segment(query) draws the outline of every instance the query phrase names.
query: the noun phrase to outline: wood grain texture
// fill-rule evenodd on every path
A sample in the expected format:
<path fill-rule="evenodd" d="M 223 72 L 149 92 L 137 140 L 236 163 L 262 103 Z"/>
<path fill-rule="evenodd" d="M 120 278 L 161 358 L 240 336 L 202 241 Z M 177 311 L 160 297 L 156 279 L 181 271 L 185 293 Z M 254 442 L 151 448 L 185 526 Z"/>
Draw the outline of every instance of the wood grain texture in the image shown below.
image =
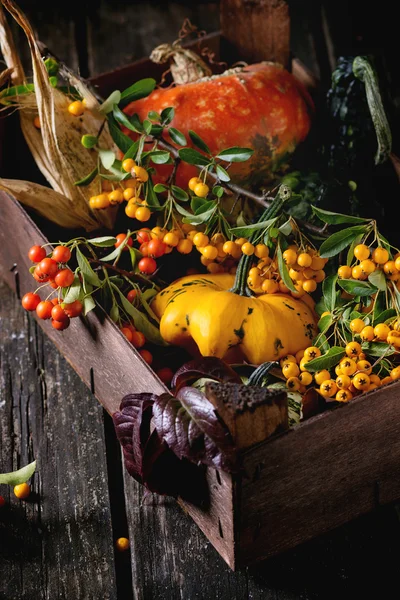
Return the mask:
<path fill-rule="evenodd" d="M 243 60 L 250 63 L 265 60 L 277 62 L 286 67 L 289 65 L 290 43 L 290 24 L 288 4 L 283 0 L 224 0 L 221 4 L 221 26 L 222 34 L 226 41 L 227 50 L 235 60 Z"/>
<path fill-rule="evenodd" d="M 112 534 L 104 446 L 104 436 L 102 410 L 76 375 L 37 326 L 34 320 L 25 313 L 13 293 L 0 282 L 0 473 L 21 467 L 35 458 L 38 462 L 38 469 L 33 478 L 33 493 L 28 501 L 19 501 L 9 488 L 1 485 L 1 493 L 7 498 L 7 505 L 0 512 L 0 597 L 12 600 L 27 599 L 86 598 L 115 600 L 116 596 Z"/>

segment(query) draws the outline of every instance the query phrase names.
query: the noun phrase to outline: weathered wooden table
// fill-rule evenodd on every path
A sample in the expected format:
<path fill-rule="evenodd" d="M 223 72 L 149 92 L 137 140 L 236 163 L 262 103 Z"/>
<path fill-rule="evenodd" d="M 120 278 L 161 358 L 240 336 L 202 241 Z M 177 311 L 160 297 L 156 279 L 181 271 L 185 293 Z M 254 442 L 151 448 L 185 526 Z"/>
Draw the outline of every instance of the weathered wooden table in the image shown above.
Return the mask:
<path fill-rule="evenodd" d="M 233 574 L 194 524 L 171 499 L 152 496 L 143 499 L 142 488 L 123 471 L 119 449 L 110 419 L 74 372 L 21 306 L 16 297 L 4 284 L 0 284 L 0 472 L 18 468 L 34 458 L 38 459 L 38 471 L 33 480 L 34 492 L 28 501 L 18 501 L 7 488 L 0 489 L 9 504 L 0 511 L 0 598 L 9 600 L 72 599 L 209 600 L 313 599 L 374 597 L 379 598 L 397 597 L 400 541 L 400 526 L 395 507 L 377 508 L 376 512 L 253 569 Z M 41 39 L 75 68 L 80 66 L 84 75 L 97 73 L 139 57 L 160 41 L 172 40 L 185 15 L 210 30 L 217 29 L 217 7 L 213 2 L 188 5 L 183 2 L 159 3 L 102 3 L 89 13 L 89 2 L 69 2 L 68 7 L 38 10 L 32 1 L 20 2 L 40 31 Z M 115 553 L 114 542 L 120 536 L 130 537 L 131 552 Z"/>

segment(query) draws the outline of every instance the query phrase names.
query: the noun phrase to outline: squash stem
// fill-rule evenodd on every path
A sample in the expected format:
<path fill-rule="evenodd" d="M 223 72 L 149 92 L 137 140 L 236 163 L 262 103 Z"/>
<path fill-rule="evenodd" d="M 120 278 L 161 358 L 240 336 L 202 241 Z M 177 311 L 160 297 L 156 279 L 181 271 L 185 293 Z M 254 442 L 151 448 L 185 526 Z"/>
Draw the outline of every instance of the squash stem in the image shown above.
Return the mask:
<path fill-rule="evenodd" d="M 253 261 L 253 256 L 242 255 L 238 265 L 234 284 L 230 291 L 239 295 L 250 297 L 254 295 L 247 284 L 247 275 Z M 281 185 L 276 196 L 267 209 L 260 215 L 259 222 L 260 222 L 274 218 L 281 212 L 284 202 L 290 197 L 291 193 L 290 188 L 284 185 Z M 249 242 L 253 242 L 259 234 L 259 231 L 255 231 L 249 238 Z"/>
<path fill-rule="evenodd" d="M 364 83 L 368 106 L 374 126 L 377 138 L 378 148 L 375 157 L 375 164 L 381 163 L 388 159 L 391 153 L 392 137 L 390 127 L 384 109 L 378 81 L 376 73 L 372 65 L 366 57 L 358 56 L 353 61 L 353 74 Z"/>

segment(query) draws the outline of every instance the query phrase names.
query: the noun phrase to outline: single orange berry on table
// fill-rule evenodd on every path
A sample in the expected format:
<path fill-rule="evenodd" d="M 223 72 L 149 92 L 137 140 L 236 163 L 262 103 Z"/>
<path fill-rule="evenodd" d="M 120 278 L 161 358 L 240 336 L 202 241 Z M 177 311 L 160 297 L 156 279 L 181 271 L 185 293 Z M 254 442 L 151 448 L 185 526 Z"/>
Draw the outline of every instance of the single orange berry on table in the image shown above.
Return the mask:
<path fill-rule="evenodd" d="M 292 265 L 296 264 L 297 258 L 297 254 L 295 250 L 289 248 L 283 252 L 283 258 L 284 262 L 288 265 Z"/>
<path fill-rule="evenodd" d="M 287 379 L 286 384 L 287 388 L 292 391 L 299 391 L 302 385 L 298 377 L 294 377 L 294 376 Z"/>
<path fill-rule="evenodd" d="M 352 379 L 352 383 L 355 388 L 361 391 L 367 391 L 370 385 L 370 380 L 369 376 L 365 373 L 356 373 Z"/>
<path fill-rule="evenodd" d="M 68 112 L 72 115 L 77 117 L 82 115 L 83 114 L 85 110 L 85 106 L 82 101 L 77 100 L 69 104 L 68 108 Z"/>
<path fill-rule="evenodd" d="M 376 263 L 380 265 L 384 265 L 389 259 L 389 253 L 387 249 L 383 247 L 378 247 L 373 251 L 372 256 L 372 260 Z"/>
<path fill-rule="evenodd" d="M 114 190 L 108 194 L 108 198 L 111 205 L 116 205 L 122 203 L 124 199 L 124 195 L 122 190 L 118 189 L 117 189 L 115 190 Z"/>
<path fill-rule="evenodd" d="M 351 380 L 349 376 L 344 374 L 337 376 L 336 381 L 337 387 L 340 389 L 345 389 L 349 388 L 351 384 Z"/>
<path fill-rule="evenodd" d="M 93 196 L 89 198 L 89 204 L 90 208 L 94 210 L 94 209 L 98 208 L 96 206 L 97 196 Z"/>
<path fill-rule="evenodd" d="M 139 206 L 136 211 L 135 216 L 136 219 L 141 222 L 145 222 L 149 220 L 151 216 L 151 212 L 149 208 L 144 206 Z"/>
<path fill-rule="evenodd" d="M 55 248 L 52 253 L 52 259 L 59 263 L 66 263 L 70 260 L 71 256 L 71 252 L 69 248 L 66 246 L 60 245 L 56 247 Z"/>
<path fill-rule="evenodd" d="M 40 129 L 41 128 L 41 124 L 40 119 L 38 115 L 36 115 L 33 121 L 34 126 L 36 129 Z"/>
<path fill-rule="evenodd" d="M 136 162 L 131 158 L 126 158 L 128 159 L 123 160 L 122 165 L 123 170 L 127 172 L 131 172 L 132 169 L 136 166 Z"/>
<path fill-rule="evenodd" d="M 330 373 L 326 368 L 315 373 L 314 377 L 316 384 L 321 386 L 325 381 L 330 381 L 331 379 Z"/>
<path fill-rule="evenodd" d="M 132 337 L 131 341 L 134 347 L 138 349 L 143 347 L 146 343 L 146 339 L 143 333 L 139 331 L 135 331 L 132 335 Z"/>
<path fill-rule="evenodd" d="M 94 206 L 97 209 L 104 209 L 109 207 L 110 206 L 110 202 L 107 193 L 103 193 L 95 197 Z"/>
<path fill-rule="evenodd" d="M 42 301 L 37 305 L 36 310 L 37 315 L 40 319 L 45 320 L 50 319 L 52 315 L 52 309 L 54 308 L 53 304 L 49 301 L 45 300 L 47 301 Z"/>
<path fill-rule="evenodd" d="M 241 252 L 247 256 L 250 256 L 254 254 L 254 246 L 253 244 L 249 242 L 245 242 L 241 247 Z"/>
<path fill-rule="evenodd" d="M 345 265 L 338 267 L 338 274 L 339 278 L 343 279 L 347 279 L 351 278 L 352 274 L 352 268 L 349 266 Z"/>
<path fill-rule="evenodd" d="M 196 186 L 203 183 L 201 179 L 198 177 L 193 177 L 189 180 L 188 185 L 189 189 L 192 191 L 194 191 Z"/>
<path fill-rule="evenodd" d="M 164 367 L 156 371 L 156 374 L 159 378 L 164 384 L 169 385 L 173 379 L 174 373 L 169 367 Z"/>
<path fill-rule="evenodd" d="M 388 325 L 384 323 L 380 323 L 374 327 L 374 335 L 381 341 L 386 341 L 388 336 L 390 332 L 391 331 L 389 326 Z"/>
<path fill-rule="evenodd" d="M 354 251 L 354 257 L 361 261 L 368 259 L 370 255 L 370 251 L 369 247 L 364 244 L 359 244 L 355 246 Z"/>
<path fill-rule="evenodd" d="M 346 389 L 340 389 L 336 394 L 335 399 L 340 402 L 347 402 L 353 398 L 353 395 L 350 390 Z"/>
<path fill-rule="evenodd" d="M 139 351 L 139 353 L 145 361 L 147 364 L 151 365 L 153 361 L 153 357 L 151 353 L 147 350 L 145 349 L 143 349 Z"/>
<path fill-rule="evenodd" d="M 347 344 L 345 348 L 345 351 L 348 357 L 355 358 L 353 357 L 358 357 L 362 350 L 361 346 L 358 342 L 352 341 Z"/>
<path fill-rule="evenodd" d="M 357 365 L 355 361 L 351 358 L 346 358 L 341 360 L 340 364 L 340 368 L 343 375 L 347 375 L 351 376 L 355 373 L 357 369 Z"/>
<path fill-rule="evenodd" d="M 365 324 L 363 320 L 359 318 L 355 318 L 357 319 L 353 319 L 350 323 L 350 329 L 353 333 L 357 334 L 361 333 L 361 332 L 365 326 Z"/>
<path fill-rule="evenodd" d="M 75 277 L 73 271 L 67 268 L 59 270 L 55 276 L 54 280 L 57 286 L 62 287 L 69 287 L 73 282 Z"/>
<path fill-rule="evenodd" d="M 307 253 L 302 253 L 298 255 L 297 260 L 297 264 L 302 267 L 310 267 L 312 263 L 312 257 Z"/>
<path fill-rule="evenodd" d="M 194 193 L 197 197 L 204 198 L 208 195 L 209 191 L 209 186 L 202 182 L 201 183 L 197 183 L 193 190 Z"/>
<path fill-rule="evenodd" d="M 326 397 L 333 397 L 337 392 L 337 386 L 335 381 L 331 379 L 327 379 L 329 380 L 325 380 L 321 385 L 320 383 L 320 388 L 319 390 L 322 395 Z"/>
<path fill-rule="evenodd" d="M 42 261 L 46 256 L 46 250 L 40 246 L 38 245 L 34 245 L 29 249 L 28 254 L 28 258 L 34 263 L 38 263 Z"/>
<path fill-rule="evenodd" d="M 374 329 L 372 326 L 365 326 L 360 333 L 360 336 L 363 342 L 369 342 L 373 340 L 375 336 Z"/>
<path fill-rule="evenodd" d="M 317 288 L 317 283 L 315 280 L 311 279 L 309 280 L 303 281 L 302 286 L 304 291 L 308 293 L 313 293 Z"/>
<path fill-rule="evenodd" d="M 41 301 L 41 299 L 39 295 L 35 293 L 29 292 L 22 297 L 21 303 L 24 309 L 28 311 L 35 311 L 38 305 Z"/>
<path fill-rule="evenodd" d="M 310 361 L 320 356 L 321 356 L 321 352 L 319 348 L 315 346 L 311 346 L 311 347 L 306 348 L 304 352 L 304 358 Z"/>
<path fill-rule="evenodd" d="M 13 490 L 16 497 L 20 499 L 25 499 L 29 497 L 31 490 L 30 485 L 26 483 L 22 483 L 15 486 L 14 485 L 14 490 Z"/>
<path fill-rule="evenodd" d="M 116 549 L 121 552 L 128 550 L 130 545 L 129 543 L 129 539 L 124 537 L 120 537 L 122 538 L 118 538 L 115 543 Z"/>
<path fill-rule="evenodd" d="M 209 243 L 209 237 L 203 233 L 199 232 L 194 236 L 193 241 L 194 245 L 199 248 L 207 246 Z"/>

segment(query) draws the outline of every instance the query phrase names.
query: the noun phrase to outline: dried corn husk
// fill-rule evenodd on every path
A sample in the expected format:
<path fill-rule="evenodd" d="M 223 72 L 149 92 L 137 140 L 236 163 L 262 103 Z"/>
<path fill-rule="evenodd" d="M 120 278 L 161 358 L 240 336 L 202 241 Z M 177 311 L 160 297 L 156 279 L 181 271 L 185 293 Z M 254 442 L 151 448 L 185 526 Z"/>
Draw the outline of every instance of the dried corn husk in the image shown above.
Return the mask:
<path fill-rule="evenodd" d="M 104 118 L 97 110 L 99 102 L 81 80 L 74 81 L 87 102 L 89 108 L 82 117 L 77 118 L 69 114 L 68 109 L 70 99 L 59 90 L 51 86 L 46 68 L 29 22 L 12 0 L 1 0 L 0 9 L 0 44 L 8 67 L 13 69 L 12 76 L 13 85 L 27 82 L 12 37 L 1 10 L 1 4 L 7 9 L 26 34 L 32 58 L 34 93 L 19 97 L 21 125 L 25 139 L 39 168 L 58 195 L 59 204 L 54 205 L 52 213 L 54 219 L 59 225 L 67 227 L 66 222 L 71 222 L 71 214 L 65 215 L 66 202 L 60 202 L 60 194 L 70 203 L 69 212 L 73 211 L 78 226 L 93 229 L 102 225 L 111 228 L 115 219 L 116 210 L 112 208 L 100 211 L 91 211 L 88 202 L 90 197 L 101 192 L 98 179 L 85 187 L 78 187 L 73 184 L 85 177 L 97 166 L 98 156 L 95 150 L 88 151 L 81 144 L 82 135 L 87 134 L 97 135 Z M 100 147 L 116 150 L 106 123 L 100 138 Z M 40 203 L 36 194 L 36 210 L 42 214 L 42 209 L 46 206 L 44 216 L 48 217 L 48 208 L 46 199 Z M 36 129 L 33 123 L 34 118 L 38 113 L 42 129 Z M 36 186 L 32 190 L 38 191 Z"/>

